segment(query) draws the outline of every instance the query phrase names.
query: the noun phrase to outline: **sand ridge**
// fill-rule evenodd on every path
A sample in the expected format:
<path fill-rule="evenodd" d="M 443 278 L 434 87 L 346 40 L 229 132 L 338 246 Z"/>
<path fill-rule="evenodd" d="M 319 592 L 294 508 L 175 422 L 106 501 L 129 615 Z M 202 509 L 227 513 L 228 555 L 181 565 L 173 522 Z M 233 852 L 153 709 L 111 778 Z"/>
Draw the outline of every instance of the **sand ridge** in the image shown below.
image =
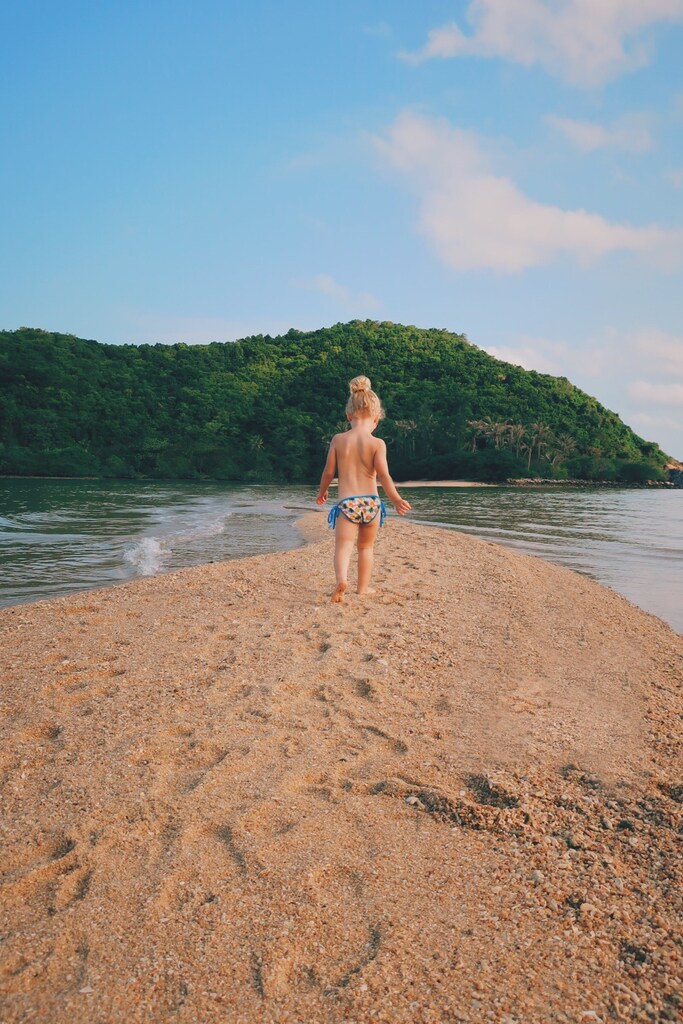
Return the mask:
<path fill-rule="evenodd" d="M 577 574 L 457 533 L 390 519 L 378 540 L 373 599 L 348 594 L 341 605 L 332 604 L 331 540 L 318 513 L 301 523 L 310 543 L 294 551 L 196 568 L 0 612 L 0 665 L 4 686 L 2 729 L 3 868 L 1 881 L 3 1022 L 213 1022 L 491 1021 L 512 1024 L 552 1021 L 677 1019 L 680 986 L 681 790 L 680 730 L 683 639 L 659 620 Z"/>

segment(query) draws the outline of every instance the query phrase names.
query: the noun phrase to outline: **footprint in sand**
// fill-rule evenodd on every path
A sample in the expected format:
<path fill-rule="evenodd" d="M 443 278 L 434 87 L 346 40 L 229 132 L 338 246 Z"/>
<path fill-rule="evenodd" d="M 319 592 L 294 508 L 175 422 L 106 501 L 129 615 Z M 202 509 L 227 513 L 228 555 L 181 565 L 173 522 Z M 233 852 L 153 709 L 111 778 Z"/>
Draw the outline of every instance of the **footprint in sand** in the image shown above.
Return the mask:
<path fill-rule="evenodd" d="M 230 752 L 218 742 L 196 738 L 194 729 L 183 726 L 176 726 L 157 734 L 133 754 L 131 761 L 140 768 L 141 772 L 153 781 L 147 783 L 148 791 L 153 795 L 166 796 L 172 791 L 190 792 L 196 789 L 210 772 L 219 767 Z"/>
<path fill-rule="evenodd" d="M 3 885 L 3 900 L 6 906 L 31 907 L 33 914 L 37 911 L 50 916 L 65 910 L 75 902 L 83 899 L 88 891 L 92 876 L 92 869 L 87 856 L 83 854 L 75 840 L 64 833 L 59 832 L 54 834 L 46 841 L 21 851 L 16 851 L 11 855 L 12 871 Z"/>
<path fill-rule="evenodd" d="M 289 912 L 274 924 L 273 937 L 265 949 L 255 954 L 254 961 L 258 968 L 258 984 L 265 999 L 282 997 L 293 988 L 318 989 L 327 997 L 339 995 L 371 965 L 381 950 L 382 932 L 380 923 L 368 919 L 364 880 L 358 872 L 342 866 L 315 866 L 305 873 L 297 887 L 300 891 Z"/>

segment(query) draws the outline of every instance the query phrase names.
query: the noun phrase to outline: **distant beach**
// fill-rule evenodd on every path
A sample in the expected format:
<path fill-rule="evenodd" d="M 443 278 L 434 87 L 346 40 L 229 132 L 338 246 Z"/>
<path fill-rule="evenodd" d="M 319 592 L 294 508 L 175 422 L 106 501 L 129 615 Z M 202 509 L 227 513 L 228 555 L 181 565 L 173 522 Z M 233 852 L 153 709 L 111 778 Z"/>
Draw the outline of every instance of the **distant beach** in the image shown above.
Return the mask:
<path fill-rule="evenodd" d="M 498 486 L 495 484 L 485 483 L 478 481 L 452 480 L 408 480 L 396 485 L 396 486 L 413 488 L 424 487 L 485 487 Z"/>

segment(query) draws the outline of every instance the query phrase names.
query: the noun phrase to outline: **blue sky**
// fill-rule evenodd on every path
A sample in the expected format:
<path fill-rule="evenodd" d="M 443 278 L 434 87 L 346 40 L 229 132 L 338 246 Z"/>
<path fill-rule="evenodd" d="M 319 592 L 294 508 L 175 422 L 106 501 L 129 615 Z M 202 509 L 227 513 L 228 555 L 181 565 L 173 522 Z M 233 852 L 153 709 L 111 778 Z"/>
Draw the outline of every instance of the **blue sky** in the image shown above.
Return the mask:
<path fill-rule="evenodd" d="M 205 342 L 367 318 L 452 329 L 491 353 L 537 370 L 565 375 L 618 413 L 643 436 L 683 458 L 683 0 L 485 0 L 442 2 L 397 0 L 190 2 L 4 0 L 0 12 L 0 231 L 0 327 L 29 325 L 109 342 Z"/>

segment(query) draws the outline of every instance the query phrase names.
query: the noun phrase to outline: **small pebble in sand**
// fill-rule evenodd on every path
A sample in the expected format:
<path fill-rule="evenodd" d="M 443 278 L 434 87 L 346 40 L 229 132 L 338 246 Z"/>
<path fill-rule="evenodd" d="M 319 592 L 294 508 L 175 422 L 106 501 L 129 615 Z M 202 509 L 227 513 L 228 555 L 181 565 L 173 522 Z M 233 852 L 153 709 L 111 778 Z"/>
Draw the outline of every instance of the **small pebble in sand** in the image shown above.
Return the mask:
<path fill-rule="evenodd" d="M 535 884 L 539 884 L 544 881 L 544 876 L 541 870 L 535 869 L 531 874 L 530 878 Z"/>

